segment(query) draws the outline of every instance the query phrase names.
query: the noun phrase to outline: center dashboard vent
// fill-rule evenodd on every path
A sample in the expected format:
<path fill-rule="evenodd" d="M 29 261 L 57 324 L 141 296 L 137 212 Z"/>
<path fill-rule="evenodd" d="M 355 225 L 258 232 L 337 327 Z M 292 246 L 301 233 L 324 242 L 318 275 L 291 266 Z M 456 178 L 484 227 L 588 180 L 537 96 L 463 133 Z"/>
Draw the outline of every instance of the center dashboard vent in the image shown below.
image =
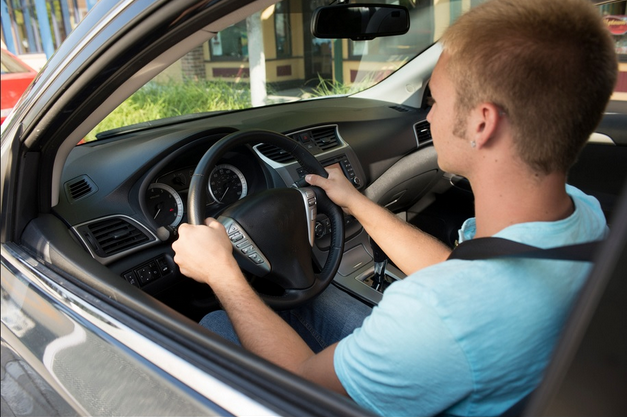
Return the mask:
<path fill-rule="evenodd" d="M 79 226 L 77 230 L 80 235 L 89 245 L 97 256 L 104 258 L 135 248 L 154 239 L 154 238 L 130 221 L 122 217 L 111 217 L 105 219 Z"/>
<path fill-rule="evenodd" d="M 335 125 L 330 127 L 315 129 L 311 131 L 312 136 L 317 146 L 323 151 L 335 148 L 338 144 L 338 137 Z"/>
<path fill-rule="evenodd" d="M 258 151 L 268 158 L 276 162 L 281 163 L 289 163 L 295 160 L 293 156 L 284 150 L 277 147 L 273 145 L 263 143 L 255 147 Z"/>
<path fill-rule="evenodd" d="M 314 155 L 333 149 L 338 146 L 340 143 L 336 125 L 328 126 L 301 131 L 289 134 L 287 136 L 300 143 L 310 151 Z M 261 143 L 254 148 L 266 157 L 278 163 L 287 164 L 296 160 L 287 152 L 273 145 Z"/>

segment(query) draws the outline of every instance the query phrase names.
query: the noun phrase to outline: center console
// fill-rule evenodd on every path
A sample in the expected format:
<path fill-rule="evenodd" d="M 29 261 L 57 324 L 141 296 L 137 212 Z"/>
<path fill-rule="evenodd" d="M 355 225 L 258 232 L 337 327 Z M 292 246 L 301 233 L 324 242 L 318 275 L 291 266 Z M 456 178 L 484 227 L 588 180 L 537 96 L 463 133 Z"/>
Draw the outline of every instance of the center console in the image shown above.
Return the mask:
<path fill-rule="evenodd" d="M 357 220 L 350 216 L 345 216 L 345 251 L 338 271 L 334 279 L 334 284 L 370 305 L 377 305 L 382 298 L 382 294 L 390 283 L 404 278 L 405 276 L 399 269 L 389 263 L 382 272 L 386 283 L 382 285 L 374 282 L 376 252 L 373 248 L 368 235 Z M 315 239 L 314 252 L 319 262 L 323 264 L 326 258 L 329 245 L 329 236 L 325 234 Z M 321 223 L 328 227 L 323 219 Z"/>

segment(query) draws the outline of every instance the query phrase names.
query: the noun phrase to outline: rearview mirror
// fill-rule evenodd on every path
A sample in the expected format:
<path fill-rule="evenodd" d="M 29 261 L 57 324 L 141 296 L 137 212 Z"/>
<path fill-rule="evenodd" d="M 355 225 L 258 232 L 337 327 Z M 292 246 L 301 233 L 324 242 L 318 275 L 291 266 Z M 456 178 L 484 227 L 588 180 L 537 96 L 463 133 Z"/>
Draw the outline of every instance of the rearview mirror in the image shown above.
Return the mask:
<path fill-rule="evenodd" d="M 330 6 L 324 6 L 315 10 L 312 17 L 312 33 L 315 37 L 328 39 L 341 38 L 348 38 L 354 40 L 370 40 L 378 37 L 400 35 L 407 33 L 410 25 L 408 9 L 402 6 L 369 4 L 342 4 Z"/>

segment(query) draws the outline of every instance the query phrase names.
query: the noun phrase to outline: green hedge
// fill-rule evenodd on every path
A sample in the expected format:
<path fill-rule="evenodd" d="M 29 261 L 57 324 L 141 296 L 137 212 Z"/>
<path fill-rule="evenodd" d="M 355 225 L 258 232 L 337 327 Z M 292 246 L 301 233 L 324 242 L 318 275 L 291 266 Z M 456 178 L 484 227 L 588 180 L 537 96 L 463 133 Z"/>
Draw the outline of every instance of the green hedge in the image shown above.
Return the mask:
<path fill-rule="evenodd" d="M 97 133 L 120 127 L 153 120 L 182 115 L 212 111 L 241 109 L 251 107 L 250 90 L 249 85 L 245 83 L 234 84 L 225 82 L 190 80 L 182 83 L 160 84 L 151 81 L 132 95 L 110 114 L 88 134 L 86 141 L 94 140 Z"/>
<path fill-rule="evenodd" d="M 182 115 L 214 111 L 243 109 L 251 107 L 250 87 L 248 82 L 232 83 L 219 81 L 195 80 L 188 80 L 178 83 L 174 82 L 165 84 L 152 81 L 148 83 L 128 98 L 91 131 L 84 140 L 88 142 L 96 139 L 96 134 L 105 131 L 144 122 Z M 301 97 L 316 97 L 349 93 L 355 90 L 357 84 L 352 86 L 346 85 L 333 80 L 328 80 L 319 76 L 318 85 L 307 93 L 303 91 Z M 275 90 L 269 84 L 268 90 Z M 270 96 L 274 91 L 269 91 Z"/>

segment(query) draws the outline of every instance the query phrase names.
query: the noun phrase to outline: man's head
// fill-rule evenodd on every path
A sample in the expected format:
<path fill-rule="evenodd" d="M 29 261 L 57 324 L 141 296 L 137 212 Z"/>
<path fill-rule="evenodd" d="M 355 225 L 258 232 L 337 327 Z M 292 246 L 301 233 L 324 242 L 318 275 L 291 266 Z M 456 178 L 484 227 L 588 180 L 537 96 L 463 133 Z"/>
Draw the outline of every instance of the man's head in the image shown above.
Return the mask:
<path fill-rule="evenodd" d="M 473 9 L 464 15 L 447 30 L 442 39 L 444 51 L 449 57 L 446 69 L 456 89 L 456 119 L 460 122 L 478 103 L 487 102 L 497 105 L 509 120 L 516 148 L 521 158 L 538 173 L 566 172 L 575 161 L 578 153 L 598 124 L 615 85 L 617 66 L 613 40 L 594 6 L 588 0 L 492 0 Z"/>

